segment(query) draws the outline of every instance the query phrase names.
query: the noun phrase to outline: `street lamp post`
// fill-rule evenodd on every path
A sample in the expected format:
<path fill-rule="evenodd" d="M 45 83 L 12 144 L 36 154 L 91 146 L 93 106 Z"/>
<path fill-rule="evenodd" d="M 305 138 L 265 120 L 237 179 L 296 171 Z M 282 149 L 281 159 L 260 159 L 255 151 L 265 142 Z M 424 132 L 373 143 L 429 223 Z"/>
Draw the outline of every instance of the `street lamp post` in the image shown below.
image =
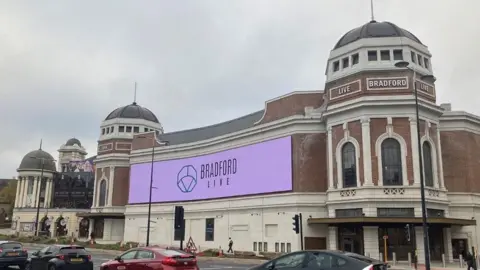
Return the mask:
<path fill-rule="evenodd" d="M 425 270 L 430 270 L 430 260 L 429 239 L 428 232 L 427 213 L 425 195 L 424 171 L 423 166 L 423 159 L 421 139 L 420 126 L 419 108 L 418 101 L 418 91 L 416 83 L 416 69 L 409 67 L 410 62 L 404 61 L 400 61 L 395 64 L 395 67 L 400 68 L 406 68 L 412 70 L 414 74 L 413 77 L 413 82 L 415 102 L 415 106 L 417 127 L 416 134 L 417 132 L 417 144 L 419 155 L 420 186 L 421 196 L 422 217 L 423 235 L 424 241 L 425 263 Z M 425 79 L 434 81 L 436 79 L 431 75 L 425 75 L 420 77 L 423 81 Z"/>
<path fill-rule="evenodd" d="M 31 158 L 39 160 L 41 160 L 41 171 L 39 184 L 37 189 L 37 193 L 38 195 L 36 197 L 37 202 L 36 209 L 35 230 L 35 236 L 38 236 L 39 230 L 38 228 L 39 226 L 40 205 L 40 196 L 43 180 L 44 169 L 45 165 L 45 161 L 54 161 L 52 162 L 56 161 L 52 159 L 41 158 L 33 157 L 29 157 Z"/>
<path fill-rule="evenodd" d="M 147 229 L 146 242 L 146 246 L 149 246 L 150 242 L 151 213 L 152 199 L 152 191 L 153 187 L 154 165 L 155 147 L 156 137 L 154 132 L 152 139 L 151 163 L 150 179 L 149 192 L 148 210 L 147 219 Z M 143 138 L 147 139 L 150 137 L 142 136 L 138 136 L 138 138 Z"/>

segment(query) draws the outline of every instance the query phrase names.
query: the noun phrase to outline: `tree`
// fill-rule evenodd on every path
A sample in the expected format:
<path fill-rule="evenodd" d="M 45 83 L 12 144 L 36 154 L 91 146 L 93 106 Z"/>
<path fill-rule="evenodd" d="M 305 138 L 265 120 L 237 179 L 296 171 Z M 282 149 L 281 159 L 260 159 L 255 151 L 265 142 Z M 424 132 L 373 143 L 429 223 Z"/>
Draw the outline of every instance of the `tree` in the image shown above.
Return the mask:
<path fill-rule="evenodd" d="M 0 191 L 0 202 L 5 203 L 10 205 L 10 210 L 9 208 L 8 216 L 12 216 L 14 207 L 16 194 L 17 184 L 17 180 L 8 180 L 8 181 L 7 185 L 3 187 Z"/>

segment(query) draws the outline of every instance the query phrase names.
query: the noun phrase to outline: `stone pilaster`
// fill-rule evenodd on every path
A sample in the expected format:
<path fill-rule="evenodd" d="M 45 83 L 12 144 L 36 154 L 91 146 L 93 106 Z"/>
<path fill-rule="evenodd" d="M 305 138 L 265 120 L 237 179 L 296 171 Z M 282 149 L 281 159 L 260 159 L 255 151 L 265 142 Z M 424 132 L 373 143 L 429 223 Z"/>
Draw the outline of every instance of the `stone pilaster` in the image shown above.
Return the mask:
<path fill-rule="evenodd" d="M 327 249 L 330 250 L 338 250 L 338 227 L 337 227 L 332 226 L 328 227 L 328 234 L 327 241 L 328 239 L 327 245 Z"/>
<path fill-rule="evenodd" d="M 451 228 L 443 228 L 444 247 L 445 257 L 446 262 L 453 263 L 453 253 L 451 241 L 452 240 L 451 233 Z"/>
<path fill-rule="evenodd" d="M 107 199 L 106 206 L 112 206 L 113 189 L 115 173 L 115 167 L 111 166 L 110 169 L 108 185 L 107 193 L 108 195 Z"/>
<path fill-rule="evenodd" d="M 89 220 L 89 230 L 88 239 L 90 239 L 90 235 L 94 230 L 94 224 L 95 220 L 92 218 L 90 219 Z"/>
<path fill-rule="evenodd" d="M 333 169 L 333 149 L 332 142 L 333 144 L 332 133 L 332 127 L 327 127 L 327 134 L 328 132 L 327 139 L 327 146 L 328 152 L 327 150 L 328 170 L 328 177 L 329 189 L 333 189 L 334 187 L 334 182 L 333 178 L 334 174 Z"/>
<path fill-rule="evenodd" d="M 28 184 L 29 181 L 27 177 L 24 177 L 24 180 L 22 182 L 20 194 L 20 207 L 25 207 L 26 197 L 27 188 Z"/>
<path fill-rule="evenodd" d="M 415 239 L 418 259 L 418 263 L 423 264 L 425 263 L 425 255 L 424 242 L 424 238 L 423 227 L 421 226 L 416 226 L 415 229 Z M 452 242 L 448 243 L 451 244 L 451 243 Z"/>
<path fill-rule="evenodd" d="M 33 204 L 31 207 L 36 207 L 38 202 L 37 203 L 38 195 L 39 187 L 38 189 L 39 183 L 39 177 L 35 177 L 34 180 L 33 190 L 32 195 L 32 200 L 31 200 Z"/>
<path fill-rule="evenodd" d="M 50 179 L 47 179 L 46 182 L 45 187 L 45 191 L 44 206 L 45 208 L 49 208 L 50 206 L 50 202 L 51 198 L 52 186 L 51 188 L 52 183 Z"/>
<path fill-rule="evenodd" d="M 370 126 L 370 119 L 366 117 L 365 117 L 361 119 L 362 137 L 362 145 L 364 176 L 364 186 L 371 186 L 373 185 L 372 174 L 372 166 L 371 149 Z"/>
<path fill-rule="evenodd" d="M 411 117 L 409 118 L 410 126 L 411 148 L 412 152 L 412 160 L 414 175 L 414 185 L 420 185 L 420 168 L 419 163 L 420 159 L 420 155 L 418 147 L 418 139 L 419 139 L 417 135 L 417 122 L 415 117 Z M 408 176 L 403 176 L 406 177 Z"/>
<path fill-rule="evenodd" d="M 438 168 L 438 174 L 439 186 L 441 189 L 445 189 L 444 177 L 443 168 L 443 164 L 442 151 L 441 142 L 440 131 L 437 124 L 437 140 L 436 144 L 437 152 Z"/>
<path fill-rule="evenodd" d="M 20 177 L 17 181 L 17 183 L 15 199 L 14 207 L 16 208 L 19 207 L 20 196 L 21 188 L 22 181 Z"/>
<path fill-rule="evenodd" d="M 379 256 L 380 251 L 379 250 L 378 226 L 365 226 L 363 227 L 364 247 L 364 255 L 376 259 L 380 259 Z"/>

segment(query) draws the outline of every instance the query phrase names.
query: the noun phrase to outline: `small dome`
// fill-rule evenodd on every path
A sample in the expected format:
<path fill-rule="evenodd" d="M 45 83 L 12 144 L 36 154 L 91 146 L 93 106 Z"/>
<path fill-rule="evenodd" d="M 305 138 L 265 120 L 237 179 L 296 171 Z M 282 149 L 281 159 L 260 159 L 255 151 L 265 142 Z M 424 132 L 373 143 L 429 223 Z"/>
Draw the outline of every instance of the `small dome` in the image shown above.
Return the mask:
<path fill-rule="evenodd" d="M 66 146 L 72 146 L 76 144 L 79 146 L 81 146 L 81 142 L 77 139 L 76 138 L 72 138 L 68 140 L 67 139 Z"/>
<path fill-rule="evenodd" d="M 395 25 L 395 24 L 388 22 L 382 22 L 370 21 L 370 22 L 352 30 L 348 32 L 343 36 L 340 39 L 335 46 L 334 49 L 337 49 L 361 39 L 368 38 L 394 37 L 406 37 L 418 43 L 422 44 L 420 40 L 414 35 L 410 32 Z"/>
<path fill-rule="evenodd" d="M 138 105 L 136 102 L 132 103 L 132 104 L 118 108 L 111 112 L 105 119 L 105 120 L 109 120 L 119 118 L 125 118 L 142 119 L 153 122 L 158 123 L 160 123 L 159 122 L 156 116 L 149 110 L 148 109 Z"/>
<path fill-rule="evenodd" d="M 52 171 L 56 171 L 56 167 L 55 162 L 52 156 L 48 153 L 42 150 L 34 150 L 25 155 L 22 160 L 18 169 L 16 170 L 20 171 L 37 170 L 41 170 L 42 168 L 42 158 L 44 161 L 44 170 Z"/>

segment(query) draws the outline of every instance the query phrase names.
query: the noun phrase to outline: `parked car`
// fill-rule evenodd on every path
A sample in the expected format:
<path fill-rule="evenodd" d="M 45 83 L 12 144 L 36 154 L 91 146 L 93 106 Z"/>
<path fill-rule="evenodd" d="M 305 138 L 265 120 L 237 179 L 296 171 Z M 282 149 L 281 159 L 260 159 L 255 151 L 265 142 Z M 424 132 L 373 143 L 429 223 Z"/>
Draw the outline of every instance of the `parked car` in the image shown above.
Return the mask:
<path fill-rule="evenodd" d="M 102 264 L 100 270 L 134 269 L 152 269 L 175 270 L 199 270 L 196 257 L 189 253 L 183 251 L 170 249 L 164 249 L 157 247 L 143 247 L 139 248 L 134 248 L 129 250 L 109 261 Z"/>
<path fill-rule="evenodd" d="M 32 253 L 32 256 L 27 261 L 25 268 L 27 270 L 54 270 L 58 269 L 67 270 L 93 270 L 93 264 L 91 255 L 86 251 L 84 247 L 76 245 L 51 245 Z"/>
<path fill-rule="evenodd" d="M 365 256 L 360 254 L 350 252 L 336 251 L 347 256 L 366 262 L 374 265 L 374 270 L 388 270 L 389 267 L 390 269 L 390 265 L 389 264 L 382 261 Z"/>
<path fill-rule="evenodd" d="M 250 270 L 270 270 L 277 269 L 288 270 L 290 269 L 317 270 L 380 270 L 384 263 L 379 264 L 366 262 L 346 255 L 341 252 L 325 250 L 309 250 L 303 251 L 293 252 L 274 259 L 255 267 L 250 268 Z"/>
<path fill-rule="evenodd" d="M 18 266 L 22 270 L 24 269 L 28 257 L 28 253 L 26 249 L 24 249 L 21 243 L 12 241 L 0 241 L 0 267 L 5 268 L 12 266 Z"/>

